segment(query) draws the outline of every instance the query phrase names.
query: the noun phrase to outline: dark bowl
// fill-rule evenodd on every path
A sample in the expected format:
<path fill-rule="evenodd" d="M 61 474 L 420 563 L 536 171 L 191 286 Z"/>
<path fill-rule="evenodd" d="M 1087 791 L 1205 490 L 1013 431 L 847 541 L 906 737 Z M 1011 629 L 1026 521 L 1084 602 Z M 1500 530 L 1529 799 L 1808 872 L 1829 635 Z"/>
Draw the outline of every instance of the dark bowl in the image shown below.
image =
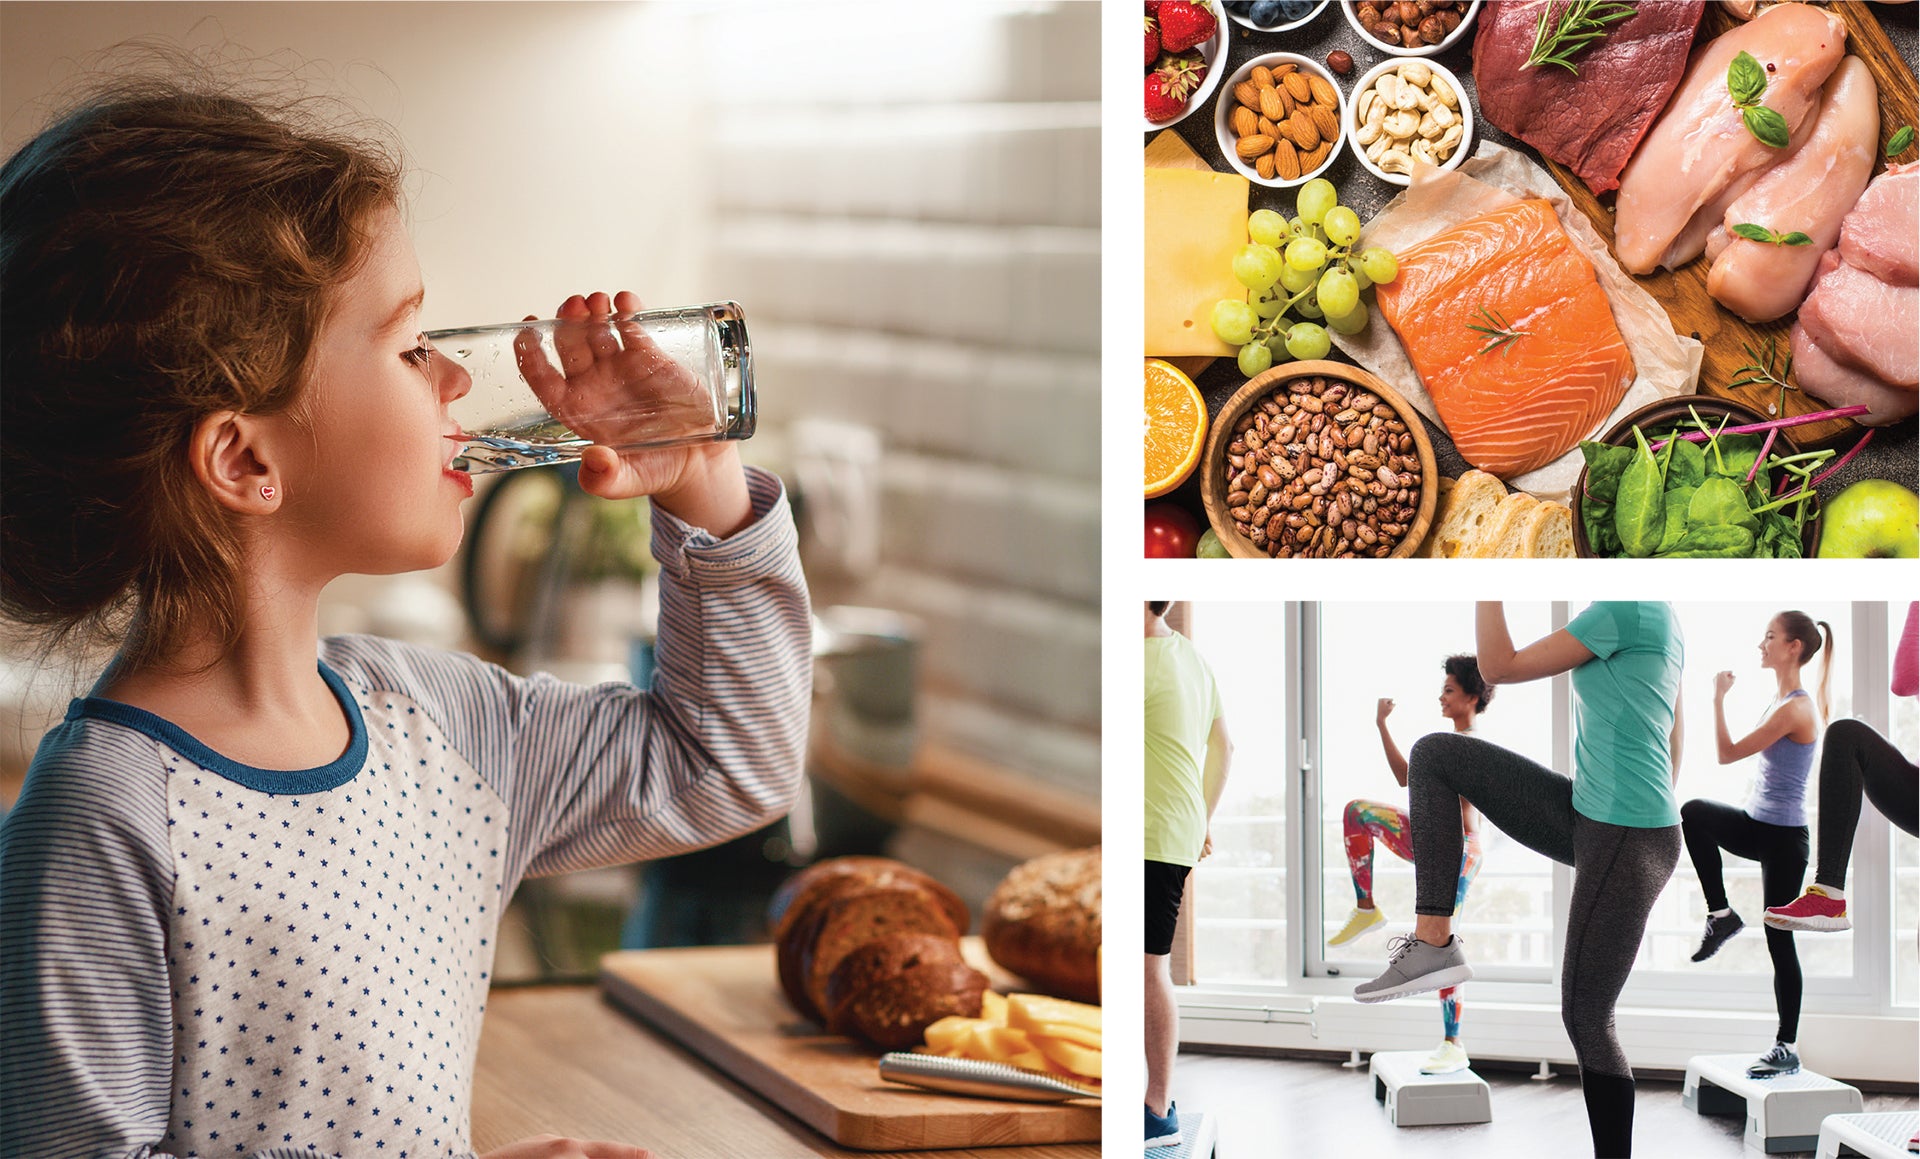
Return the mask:
<path fill-rule="evenodd" d="M 1768 421 L 1768 417 L 1737 401 L 1704 394 L 1690 394 L 1661 399 L 1633 411 L 1611 427 L 1597 441 L 1616 445 L 1633 445 L 1633 428 L 1637 425 L 1645 429 L 1665 427 L 1689 421 L 1689 406 L 1710 424 L 1726 417 L 1728 427 Z M 1572 492 L 1573 535 L 1577 558 L 1601 558 L 1592 550 L 1585 533 L 1581 508 L 1587 477 L 1587 469 L 1583 464 Z M 1819 542 L 1821 516 L 1817 514 L 1807 522 L 1803 532 L 1803 557 L 1813 559 Z M 1772 453 L 1791 455 L 1799 453 L 1801 449 L 1787 429 L 1776 432 Z"/>

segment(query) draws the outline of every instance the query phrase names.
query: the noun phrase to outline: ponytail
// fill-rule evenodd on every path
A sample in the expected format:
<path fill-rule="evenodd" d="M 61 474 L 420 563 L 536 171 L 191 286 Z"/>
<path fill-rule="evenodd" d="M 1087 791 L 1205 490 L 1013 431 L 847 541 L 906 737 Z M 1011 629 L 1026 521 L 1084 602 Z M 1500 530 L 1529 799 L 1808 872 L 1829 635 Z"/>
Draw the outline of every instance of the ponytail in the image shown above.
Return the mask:
<path fill-rule="evenodd" d="M 1821 656 L 1820 676 L 1817 684 L 1816 701 L 1823 725 L 1830 717 L 1830 683 L 1833 664 L 1834 635 L 1831 627 L 1825 620 L 1815 621 L 1802 611 L 1783 611 L 1777 617 L 1788 638 L 1799 642 L 1802 648 L 1801 665 L 1808 664 L 1817 655 Z"/>
<path fill-rule="evenodd" d="M 1817 703 L 1821 716 L 1822 726 L 1831 719 L 1830 700 L 1829 692 L 1831 675 L 1834 663 L 1834 636 L 1832 628 L 1825 620 L 1817 622 L 1825 637 L 1825 647 L 1822 652 L 1821 671 L 1816 693 Z"/>

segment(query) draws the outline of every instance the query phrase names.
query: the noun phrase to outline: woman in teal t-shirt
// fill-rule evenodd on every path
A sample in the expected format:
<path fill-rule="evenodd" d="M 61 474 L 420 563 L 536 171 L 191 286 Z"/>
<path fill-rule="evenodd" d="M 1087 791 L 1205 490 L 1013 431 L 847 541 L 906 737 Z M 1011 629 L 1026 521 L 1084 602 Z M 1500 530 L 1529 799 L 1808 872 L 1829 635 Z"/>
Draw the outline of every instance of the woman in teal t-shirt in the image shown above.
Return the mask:
<path fill-rule="evenodd" d="M 1579 1063 L 1596 1159 L 1631 1156 L 1634 1091 L 1631 1069 L 1612 1028 L 1614 1012 L 1654 904 L 1678 861 L 1682 840 L 1673 787 L 1680 755 L 1680 680 L 1684 651 L 1678 622 L 1665 602 L 1596 602 L 1563 628 L 1519 650 L 1512 643 L 1501 603 L 1477 604 L 1477 657 L 1482 676 L 1493 684 L 1526 682 L 1570 672 L 1574 707 L 1574 775 L 1571 779 L 1500 747 L 1469 737 L 1436 733 L 1418 741 L 1408 757 L 1418 922 L 1413 936 L 1396 940 L 1386 973 L 1355 990 L 1358 1001 L 1374 1002 L 1456 985 L 1473 976 L 1451 924 L 1462 837 L 1455 823 L 1463 797 L 1504 833 L 1575 871 L 1562 968 L 1562 1014 Z"/>

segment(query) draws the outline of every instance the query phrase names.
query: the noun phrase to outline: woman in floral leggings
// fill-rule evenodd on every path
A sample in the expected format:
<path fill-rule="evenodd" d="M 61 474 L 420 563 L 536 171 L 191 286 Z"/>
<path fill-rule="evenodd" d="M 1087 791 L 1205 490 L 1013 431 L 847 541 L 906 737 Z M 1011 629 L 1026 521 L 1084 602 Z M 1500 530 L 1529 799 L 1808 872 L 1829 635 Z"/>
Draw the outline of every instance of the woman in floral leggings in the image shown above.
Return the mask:
<path fill-rule="evenodd" d="M 1357 902 L 1345 926 L 1326 943 L 1330 946 L 1344 945 L 1386 923 L 1372 899 L 1372 859 L 1375 840 L 1408 863 L 1413 860 L 1409 817 L 1407 811 L 1379 801 L 1360 799 L 1348 802 L 1343 817 L 1344 841 Z M 1450 655 L 1442 664 L 1446 673 L 1439 700 L 1440 714 L 1451 722 L 1456 733 L 1472 735 L 1478 713 L 1486 709 L 1494 689 L 1481 680 L 1473 655 Z M 1422 1074 L 1448 1073 L 1466 1069 L 1471 1063 L 1460 1042 L 1460 986 L 1440 990 L 1444 1041 L 1422 1067 Z M 1460 866 L 1455 906 L 1461 906 L 1482 861 L 1476 814 L 1463 798 L 1460 806 L 1465 848 Z M 1402 788 L 1407 784 L 1408 764 L 1388 731 L 1387 721 L 1395 702 L 1384 698 L 1378 701 L 1376 721 L 1388 765 Z"/>

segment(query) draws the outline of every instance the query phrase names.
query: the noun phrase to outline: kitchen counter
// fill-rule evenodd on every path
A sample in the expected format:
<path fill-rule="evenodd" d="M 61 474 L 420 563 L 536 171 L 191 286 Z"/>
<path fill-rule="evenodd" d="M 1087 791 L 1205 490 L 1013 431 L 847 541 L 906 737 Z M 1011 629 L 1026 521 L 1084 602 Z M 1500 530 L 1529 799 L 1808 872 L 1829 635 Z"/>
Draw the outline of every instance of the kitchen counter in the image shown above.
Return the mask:
<path fill-rule="evenodd" d="M 1098 1143 L 883 1153 L 844 1149 L 701 1061 L 698 1057 L 607 1003 L 593 985 L 496 988 L 491 992 L 478 1048 L 472 1122 L 474 1146 L 481 1152 L 542 1133 L 631 1143 L 673 1159 L 780 1159 L 811 1156 L 915 1156 L 934 1159 L 1098 1159 Z"/>

